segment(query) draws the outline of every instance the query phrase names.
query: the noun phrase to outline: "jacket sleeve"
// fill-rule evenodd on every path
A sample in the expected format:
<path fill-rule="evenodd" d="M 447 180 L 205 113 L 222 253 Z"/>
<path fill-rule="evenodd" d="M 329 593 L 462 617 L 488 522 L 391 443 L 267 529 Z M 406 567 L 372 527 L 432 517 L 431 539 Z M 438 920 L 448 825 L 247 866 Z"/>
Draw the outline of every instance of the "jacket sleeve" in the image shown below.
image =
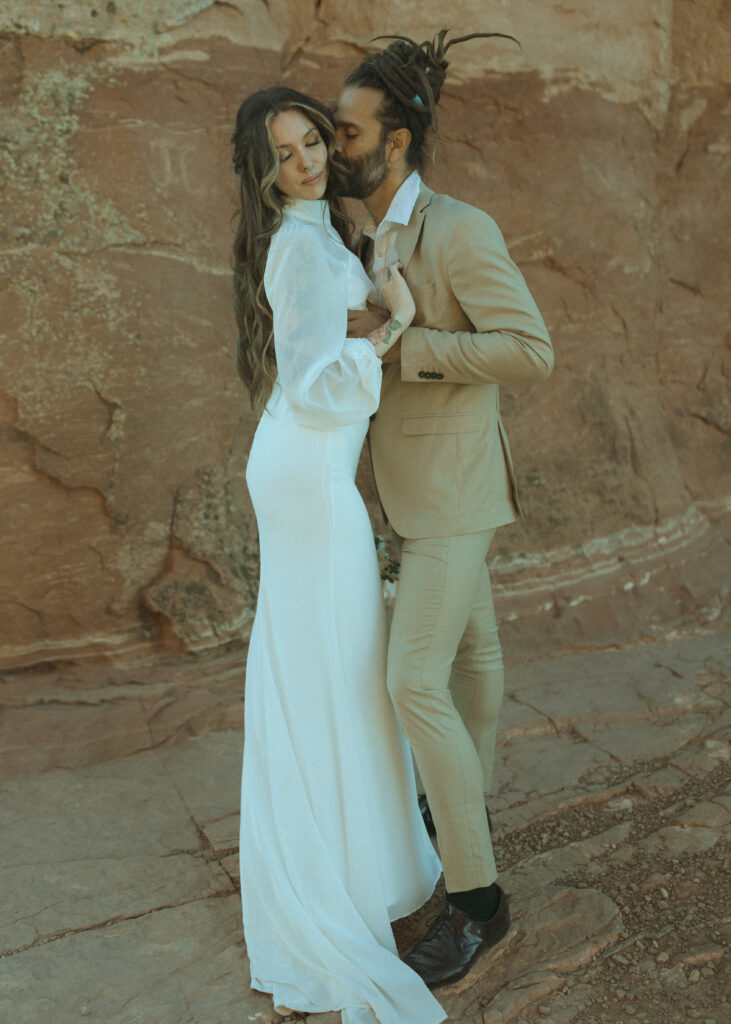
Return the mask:
<path fill-rule="evenodd" d="M 382 376 L 381 363 L 368 339 L 347 339 L 347 264 L 329 256 L 320 240 L 307 231 L 289 231 L 281 239 L 275 236 L 267 261 L 264 279 L 265 290 L 272 310 L 274 339 L 279 384 L 296 419 L 301 425 L 322 430 L 357 422 L 370 416 L 378 406 Z"/>
<path fill-rule="evenodd" d="M 510 256 L 499 228 L 491 217 L 481 211 L 469 208 L 456 217 L 446 243 L 446 265 L 450 285 L 456 300 L 473 326 L 475 331 L 447 331 L 427 326 L 411 327 L 404 332 L 401 351 L 401 376 L 403 381 L 470 383 L 489 381 L 501 384 L 544 380 L 553 369 L 553 352 L 547 329 L 522 275 Z M 423 377 L 424 372 L 439 373 L 439 377 Z"/>

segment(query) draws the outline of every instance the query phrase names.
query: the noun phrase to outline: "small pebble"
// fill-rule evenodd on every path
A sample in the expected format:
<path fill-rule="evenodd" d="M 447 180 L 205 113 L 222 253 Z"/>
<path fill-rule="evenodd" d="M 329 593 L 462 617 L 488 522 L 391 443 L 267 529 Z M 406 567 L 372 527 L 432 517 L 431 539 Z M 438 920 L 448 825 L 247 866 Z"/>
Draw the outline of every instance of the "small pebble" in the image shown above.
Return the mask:
<path fill-rule="evenodd" d="M 627 993 L 623 989 L 619 988 L 615 990 L 615 996 L 620 1000 L 624 1000 L 622 999 L 626 998 Z"/>
<path fill-rule="evenodd" d="M 697 983 L 700 979 L 700 971 L 696 968 L 691 971 L 689 975 L 689 981 L 692 983 Z"/>
<path fill-rule="evenodd" d="M 664 950 L 663 952 L 659 953 L 657 957 L 657 962 L 662 963 L 666 963 L 670 958 L 670 954 Z"/>
<path fill-rule="evenodd" d="M 715 970 L 711 967 L 706 966 L 706 967 L 701 968 L 701 972 L 702 976 L 707 978 L 714 976 Z"/>
<path fill-rule="evenodd" d="M 81 1016 L 89 1016 L 91 1012 L 90 1008 L 87 1006 L 82 1006 L 79 1011 Z"/>
<path fill-rule="evenodd" d="M 545 1016 L 549 1016 L 551 1012 L 550 1006 L 543 1005 L 538 1005 L 538 1011 L 541 1015 Z"/>

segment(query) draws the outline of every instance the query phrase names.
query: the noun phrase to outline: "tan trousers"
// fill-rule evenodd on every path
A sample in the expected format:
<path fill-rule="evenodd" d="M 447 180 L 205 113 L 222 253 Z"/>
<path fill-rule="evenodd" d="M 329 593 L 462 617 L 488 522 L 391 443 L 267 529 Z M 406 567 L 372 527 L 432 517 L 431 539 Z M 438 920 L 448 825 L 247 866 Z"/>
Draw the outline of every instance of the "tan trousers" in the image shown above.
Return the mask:
<path fill-rule="evenodd" d="M 447 890 L 457 892 L 491 884 L 498 876 L 485 812 L 484 793 L 490 788 L 498 717 L 503 691 L 503 666 L 488 571 L 485 560 L 495 530 L 455 537 L 401 540 L 401 568 L 388 652 L 388 687 L 402 726 L 412 748 L 436 827 Z"/>

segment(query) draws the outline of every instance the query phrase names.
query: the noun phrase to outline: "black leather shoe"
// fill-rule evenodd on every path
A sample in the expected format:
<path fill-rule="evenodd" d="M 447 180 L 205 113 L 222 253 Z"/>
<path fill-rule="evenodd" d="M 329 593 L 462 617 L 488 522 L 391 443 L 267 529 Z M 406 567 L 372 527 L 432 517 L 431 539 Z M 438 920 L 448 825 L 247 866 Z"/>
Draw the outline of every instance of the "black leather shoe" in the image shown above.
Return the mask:
<path fill-rule="evenodd" d="M 425 794 L 421 794 L 418 799 L 419 807 L 428 835 L 433 836 L 436 834 L 436 829 L 426 796 Z M 489 830 L 492 835 L 493 829 L 489 810 L 486 805 L 485 809 L 487 816 Z"/>
<path fill-rule="evenodd" d="M 509 932 L 510 920 L 507 899 L 502 889 L 498 886 L 500 894 L 498 907 L 493 916 L 486 922 L 480 922 L 469 917 L 462 911 L 447 902 L 444 908 L 431 924 L 424 938 L 404 958 L 404 962 L 418 974 L 430 989 L 455 982 L 465 976 L 480 956 L 500 941 Z"/>

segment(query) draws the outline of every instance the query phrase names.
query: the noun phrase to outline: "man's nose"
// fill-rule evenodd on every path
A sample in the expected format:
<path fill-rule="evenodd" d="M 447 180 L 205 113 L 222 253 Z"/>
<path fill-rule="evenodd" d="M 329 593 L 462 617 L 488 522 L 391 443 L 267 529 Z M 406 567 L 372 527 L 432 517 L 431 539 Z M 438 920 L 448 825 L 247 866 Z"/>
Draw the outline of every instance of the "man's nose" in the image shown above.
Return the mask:
<path fill-rule="evenodd" d="M 338 154 L 342 154 L 344 149 L 344 135 L 343 130 L 337 127 L 335 137 L 335 150 Z"/>

